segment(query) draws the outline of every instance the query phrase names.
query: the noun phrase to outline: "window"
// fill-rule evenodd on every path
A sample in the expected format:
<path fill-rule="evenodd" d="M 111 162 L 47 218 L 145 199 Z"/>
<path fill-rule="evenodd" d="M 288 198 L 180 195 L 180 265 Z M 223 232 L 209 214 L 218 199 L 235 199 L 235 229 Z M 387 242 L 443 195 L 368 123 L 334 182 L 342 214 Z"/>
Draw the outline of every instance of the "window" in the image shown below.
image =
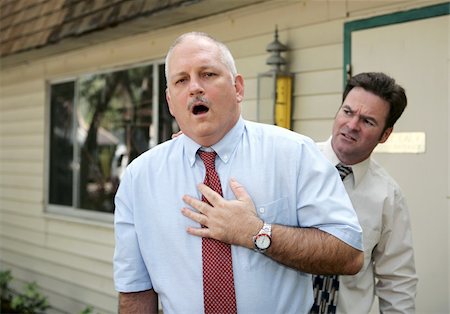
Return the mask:
<path fill-rule="evenodd" d="M 69 82 L 55 83 L 50 85 L 50 126 L 49 191 L 48 204 L 86 210 L 110 213 L 114 213 L 114 197 L 125 167 L 135 158 L 153 146 L 170 138 L 172 134 L 178 131 L 178 126 L 170 114 L 165 101 L 165 80 L 163 64 L 152 64 L 113 72 L 85 75 Z"/>

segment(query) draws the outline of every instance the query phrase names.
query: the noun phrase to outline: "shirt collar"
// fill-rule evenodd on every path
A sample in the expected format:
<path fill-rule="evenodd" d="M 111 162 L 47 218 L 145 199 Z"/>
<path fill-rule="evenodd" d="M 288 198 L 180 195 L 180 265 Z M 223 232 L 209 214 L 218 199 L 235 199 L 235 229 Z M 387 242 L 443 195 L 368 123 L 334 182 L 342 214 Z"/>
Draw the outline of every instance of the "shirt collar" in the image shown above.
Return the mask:
<path fill-rule="evenodd" d="M 370 157 L 356 164 L 350 165 L 347 165 L 352 168 L 353 174 L 353 180 L 354 186 L 356 186 L 360 183 L 367 172 L 369 167 L 370 161 Z M 329 137 L 329 138 L 325 143 L 324 149 L 323 152 L 333 165 L 337 166 L 336 165 L 341 162 L 336 155 L 332 147 L 331 142 L 331 137 Z"/>
<path fill-rule="evenodd" d="M 232 129 L 217 143 L 211 146 L 210 148 L 213 149 L 224 163 L 228 163 L 233 152 L 236 148 L 241 138 L 244 131 L 245 125 L 244 121 L 241 116 Z M 183 140 L 184 152 L 189 161 L 191 168 L 195 163 L 197 151 L 203 146 L 200 145 L 190 138 L 183 134 L 180 139 Z"/>

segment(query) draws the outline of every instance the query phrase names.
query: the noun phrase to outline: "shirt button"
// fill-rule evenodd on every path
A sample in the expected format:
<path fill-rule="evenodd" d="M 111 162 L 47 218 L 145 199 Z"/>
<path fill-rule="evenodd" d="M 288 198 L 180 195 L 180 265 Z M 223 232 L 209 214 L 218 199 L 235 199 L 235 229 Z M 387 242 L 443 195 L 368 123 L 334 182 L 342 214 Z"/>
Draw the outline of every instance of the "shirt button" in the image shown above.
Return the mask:
<path fill-rule="evenodd" d="M 266 208 L 262 207 L 260 209 L 259 207 L 259 211 L 261 214 L 265 213 L 265 209 Z"/>

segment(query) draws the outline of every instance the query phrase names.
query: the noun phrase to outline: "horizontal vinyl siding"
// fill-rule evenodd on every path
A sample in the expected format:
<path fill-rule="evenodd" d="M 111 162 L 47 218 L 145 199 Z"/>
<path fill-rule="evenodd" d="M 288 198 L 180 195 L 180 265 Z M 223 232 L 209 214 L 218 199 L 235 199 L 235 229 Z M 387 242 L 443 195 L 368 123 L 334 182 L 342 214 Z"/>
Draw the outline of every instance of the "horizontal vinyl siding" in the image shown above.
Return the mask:
<path fill-rule="evenodd" d="M 79 313 L 89 304 L 93 304 L 98 313 L 115 313 L 117 309 L 117 293 L 113 290 L 112 271 L 112 258 L 114 246 L 112 225 L 88 224 L 84 221 L 53 219 L 44 212 L 46 136 L 46 78 L 41 66 L 30 64 L 29 68 L 23 67 L 17 72 L 26 73 L 34 80 L 24 81 L 22 76 L 14 72 L 2 72 L 0 95 L 0 247 L 1 269 L 11 269 L 14 277 L 13 287 L 21 291 L 25 282 L 38 281 L 40 291 L 49 298 L 49 302 L 53 307 L 48 313 Z"/>
<path fill-rule="evenodd" d="M 8 72 L 3 71 L 0 92 L 0 208 L 3 212 L 9 210 L 13 212 L 18 208 L 24 208 L 24 212 L 31 211 L 35 208 L 42 209 L 43 199 L 43 179 L 44 143 L 44 121 L 45 85 L 42 80 L 22 80 L 8 79 Z M 2 230 L 8 226 L 9 221 L 2 219 Z M 25 203 L 25 206 L 17 206 L 17 203 Z"/>
<path fill-rule="evenodd" d="M 7 267 L 13 270 L 14 276 L 24 282 L 37 281 L 41 289 L 49 298 L 50 303 L 54 307 L 58 305 L 59 311 L 68 310 L 68 313 L 75 313 L 80 311 L 88 304 L 95 304 L 97 310 L 101 313 L 114 313 L 117 308 L 117 294 L 113 288 L 111 261 L 114 249 L 112 231 L 110 226 L 105 227 L 88 225 L 77 222 L 69 222 L 62 220 L 54 220 L 41 215 L 29 215 L 22 212 L 2 211 L 0 218 L 2 224 L 0 233 L 2 254 L 2 267 Z"/>
<path fill-rule="evenodd" d="M 340 100 L 336 102 L 328 102 L 332 99 L 339 99 L 342 92 L 342 20 L 335 20 L 329 21 L 323 20 L 324 13 L 320 11 L 326 7 L 325 3 L 304 4 L 294 3 L 294 4 L 276 7 L 269 12 L 265 12 L 248 18 L 250 24 L 251 20 L 259 26 L 254 36 L 247 34 L 248 27 L 242 27 L 239 32 L 241 39 L 234 39 L 227 42 L 235 57 L 238 71 L 243 74 L 245 81 L 245 96 L 242 108 L 243 116 L 248 119 L 256 120 L 257 88 L 257 74 L 270 70 L 270 67 L 265 63 L 270 54 L 265 51 L 267 44 L 273 41 L 274 24 L 278 24 L 280 41 L 289 47 L 289 51 L 282 54 L 289 62 L 288 70 L 294 74 L 293 130 L 318 139 L 322 138 L 324 133 L 329 133 L 331 123 Z M 315 128 L 308 127 L 309 123 L 304 123 L 318 118 L 327 120 L 325 131 L 318 132 Z M 269 116 L 272 108 L 260 108 L 260 117 Z M 319 106 L 311 106 L 304 108 L 310 103 L 301 101 L 309 97 L 314 98 L 313 103 Z M 238 29 L 240 21 L 234 19 L 232 27 Z M 342 8 L 336 8 L 335 16 L 342 13 Z M 272 21 L 269 23 L 263 23 L 259 21 Z M 221 39 L 230 35 L 224 34 Z M 219 27 L 213 26 L 214 31 Z M 217 30 L 220 34 L 224 31 Z"/>
<path fill-rule="evenodd" d="M 9 265 L 13 272 L 14 276 L 24 282 L 34 281 L 38 282 L 40 288 L 45 295 L 49 296 L 49 301 L 53 308 L 59 312 L 72 313 L 78 313 L 87 306 L 85 304 L 95 304 L 98 313 L 117 313 L 117 296 L 113 289 L 112 276 L 104 277 L 86 271 L 86 269 L 75 269 L 67 265 L 63 265 L 44 259 L 36 258 L 26 254 L 19 254 L 5 249 L 4 254 L 5 261 L 4 266 Z M 97 268 L 107 268 L 107 265 L 98 265 Z M 88 269 L 93 269 L 94 265 L 91 262 Z M 11 264 L 9 260 L 15 261 Z"/>

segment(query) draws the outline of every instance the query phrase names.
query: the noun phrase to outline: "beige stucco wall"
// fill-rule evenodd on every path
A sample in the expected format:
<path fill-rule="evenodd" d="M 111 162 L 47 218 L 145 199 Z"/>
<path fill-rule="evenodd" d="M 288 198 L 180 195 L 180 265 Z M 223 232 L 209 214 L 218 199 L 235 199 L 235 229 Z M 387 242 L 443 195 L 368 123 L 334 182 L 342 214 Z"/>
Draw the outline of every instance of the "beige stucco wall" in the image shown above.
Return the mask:
<path fill-rule="evenodd" d="M 39 60 L 31 60 L 25 64 L 0 70 L 0 268 L 12 269 L 14 276 L 21 282 L 36 280 L 54 308 L 51 312 L 65 311 L 69 313 L 79 313 L 88 303 L 101 313 L 115 313 L 117 308 L 116 292 L 113 287 L 111 262 L 114 244 L 112 223 L 93 218 L 87 219 L 47 213 L 45 203 L 48 142 L 46 136 L 48 121 L 47 82 L 75 76 L 84 73 L 93 72 L 155 60 L 162 60 L 169 45 L 179 34 L 192 30 L 208 32 L 229 45 L 236 59 L 238 68 L 245 78 L 246 98 L 243 107 L 243 116 L 251 120 L 256 118 L 256 75 L 269 69 L 265 64 L 268 54 L 264 49 L 273 39 L 274 26 L 278 24 L 280 41 L 289 46 L 290 71 L 295 73 L 293 126 L 295 131 L 308 135 L 317 140 L 323 140 L 328 136 L 333 117 L 341 98 L 343 70 L 343 25 L 347 21 L 438 3 L 443 1 L 283 1 L 279 0 L 208 18 L 99 45 L 94 42 L 90 47 Z M 422 289 L 418 298 L 426 298 L 429 291 Z M 448 303 L 439 307 L 449 309 Z M 448 244 L 443 249 L 450 248 Z"/>

